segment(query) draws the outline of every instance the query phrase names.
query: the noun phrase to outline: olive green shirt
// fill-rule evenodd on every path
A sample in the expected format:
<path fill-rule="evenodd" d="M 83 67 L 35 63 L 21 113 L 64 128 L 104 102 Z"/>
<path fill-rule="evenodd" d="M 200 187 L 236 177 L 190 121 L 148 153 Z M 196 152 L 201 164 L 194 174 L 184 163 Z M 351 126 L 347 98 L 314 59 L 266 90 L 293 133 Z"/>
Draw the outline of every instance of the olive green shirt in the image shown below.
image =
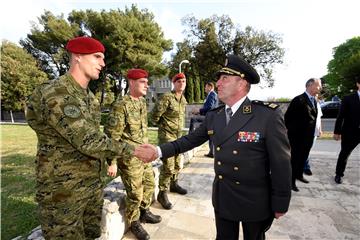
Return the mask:
<path fill-rule="evenodd" d="M 146 101 L 142 96 L 137 100 L 133 99 L 130 95 L 126 95 L 121 99 L 117 99 L 113 104 L 109 116 L 107 124 L 105 126 L 104 132 L 109 136 L 114 139 L 118 141 L 127 143 L 136 146 L 144 143 L 148 143 L 147 126 L 148 128 L 147 119 L 147 112 Z M 111 162 L 114 163 L 115 159 Z"/>
<path fill-rule="evenodd" d="M 70 74 L 66 74 L 57 79 L 44 83 L 37 87 L 27 101 L 26 114 L 27 121 L 31 128 L 36 132 L 38 140 L 37 151 L 36 170 L 38 189 L 42 189 L 38 193 L 38 199 L 43 200 L 59 191 L 62 195 L 70 194 L 75 190 L 80 193 L 82 188 L 84 191 L 96 181 L 100 179 L 101 171 L 104 167 L 103 163 L 106 158 L 111 158 L 125 154 L 132 155 L 134 148 L 127 144 L 121 144 L 108 138 L 105 134 L 100 131 L 100 108 L 99 103 L 92 92 L 88 89 L 83 89 L 73 78 Z"/>
<path fill-rule="evenodd" d="M 187 102 L 183 95 L 177 100 L 175 92 L 168 92 L 163 95 L 156 104 L 152 112 L 152 120 L 154 124 L 157 124 L 158 128 L 158 135 L 159 143 L 162 143 L 170 141 L 176 140 L 177 138 L 182 136 L 182 128 L 184 127 L 185 113 L 185 109 Z"/>

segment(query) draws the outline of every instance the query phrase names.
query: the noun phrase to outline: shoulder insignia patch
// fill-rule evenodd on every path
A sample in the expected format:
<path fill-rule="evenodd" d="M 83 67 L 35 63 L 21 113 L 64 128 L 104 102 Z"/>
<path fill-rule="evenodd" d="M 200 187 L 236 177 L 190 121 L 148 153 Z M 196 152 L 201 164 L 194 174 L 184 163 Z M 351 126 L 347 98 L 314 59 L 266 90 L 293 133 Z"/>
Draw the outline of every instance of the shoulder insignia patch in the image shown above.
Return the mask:
<path fill-rule="evenodd" d="M 73 118 L 77 118 L 81 115 L 81 111 L 78 106 L 77 106 L 70 104 L 65 106 L 63 112 L 64 110 L 64 114 L 68 117 Z"/>
<path fill-rule="evenodd" d="M 118 122 L 116 118 L 112 117 L 110 117 L 108 121 L 108 124 L 113 127 L 115 127 L 116 126 Z"/>

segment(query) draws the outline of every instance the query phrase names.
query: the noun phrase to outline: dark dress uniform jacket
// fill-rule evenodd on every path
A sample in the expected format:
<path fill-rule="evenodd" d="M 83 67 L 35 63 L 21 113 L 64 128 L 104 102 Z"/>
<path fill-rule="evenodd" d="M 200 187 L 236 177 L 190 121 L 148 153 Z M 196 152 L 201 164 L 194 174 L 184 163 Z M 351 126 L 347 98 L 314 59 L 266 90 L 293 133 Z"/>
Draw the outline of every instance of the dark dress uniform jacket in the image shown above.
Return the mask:
<path fill-rule="evenodd" d="M 296 96 L 291 102 L 285 114 L 285 123 L 288 130 L 288 134 L 289 138 L 294 138 L 298 139 L 302 141 L 309 142 L 310 147 L 311 147 L 314 137 L 315 128 L 316 124 L 317 112 L 317 107 L 312 105 L 306 93 Z"/>
<path fill-rule="evenodd" d="M 160 146 L 162 153 L 165 158 L 191 149 L 202 144 L 210 138 L 213 142 L 215 149 L 214 165 L 215 175 L 213 186 L 212 200 L 215 211 L 223 218 L 238 221 L 259 221 L 270 217 L 273 212 L 284 212 L 288 210 L 291 194 L 291 179 L 290 150 L 282 115 L 280 109 L 274 109 L 260 102 L 254 103 L 247 98 L 233 116 L 226 127 L 225 106 L 216 108 L 208 112 L 202 125 L 193 132 L 175 141 Z"/>
<path fill-rule="evenodd" d="M 351 138 L 356 139 L 357 136 L 358 138 L 360 123 L 360 102 L 358 93 L 356 92 L 347 96 L 345 96 L 341 104 L 340 110 L 336 120 L 334 132 L 336 134 L 341 134 Z"/>

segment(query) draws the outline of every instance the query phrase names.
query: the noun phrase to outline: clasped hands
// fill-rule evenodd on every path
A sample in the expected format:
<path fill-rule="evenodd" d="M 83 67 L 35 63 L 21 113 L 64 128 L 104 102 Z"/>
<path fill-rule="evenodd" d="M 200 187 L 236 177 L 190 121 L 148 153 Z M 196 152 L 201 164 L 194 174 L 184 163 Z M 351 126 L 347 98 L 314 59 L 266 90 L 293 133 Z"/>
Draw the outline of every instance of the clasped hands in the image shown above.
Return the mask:
<path fill-rule="evenodd" d="M 136 147 L 135 146 L 134 156 L 138 158 L 144 162 L 145 163 L 151 162 L 159 157 L 158 154 L 156 146 L 155 146 L 151 144 L 143 144 Z"/>

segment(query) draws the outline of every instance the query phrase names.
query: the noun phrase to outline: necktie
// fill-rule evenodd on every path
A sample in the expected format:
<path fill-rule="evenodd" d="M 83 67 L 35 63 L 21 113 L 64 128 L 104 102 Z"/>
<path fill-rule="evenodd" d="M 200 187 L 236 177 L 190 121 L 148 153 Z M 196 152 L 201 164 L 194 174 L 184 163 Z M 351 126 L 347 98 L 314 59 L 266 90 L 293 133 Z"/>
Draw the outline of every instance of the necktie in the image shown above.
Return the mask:
<path fill-rule="evenodd" d="M 314 109 L 316 105 L 315 104 L 315 98 L 312 96 L 310 96 L 310 100 L 313 107 Z"/>
<path fill-rule="evenodd" d="M 226 126 L 228 124 L 231 118 L 233 113 L 232 112 L 231 108 L 227 108 L 226 111 Z"/>

